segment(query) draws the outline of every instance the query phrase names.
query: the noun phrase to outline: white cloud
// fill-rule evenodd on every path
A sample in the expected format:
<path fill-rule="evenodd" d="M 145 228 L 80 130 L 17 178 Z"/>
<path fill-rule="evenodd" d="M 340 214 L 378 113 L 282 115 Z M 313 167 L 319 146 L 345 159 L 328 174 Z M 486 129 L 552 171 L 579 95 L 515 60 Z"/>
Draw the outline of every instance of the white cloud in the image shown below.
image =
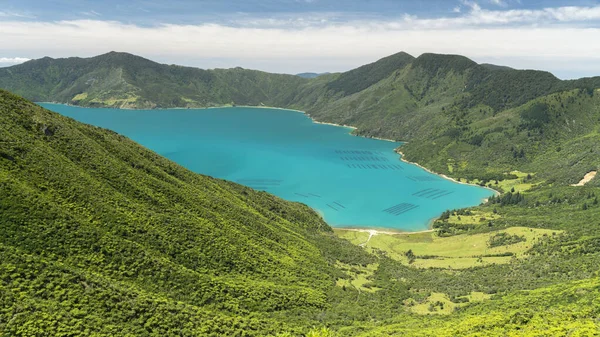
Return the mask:
<path fill-rule="evenodd" d="M 495 59 L 510 66 L 547 69 L 565 74 L 570 68 L 589 69 L 589 75 L 600 75 L 600 44 L 594 43 L 600 35 L 600 28 L 584 27 L 573 23 L 600 21 L 600 7 L 566 7 L 535 10 L 484 10 L 474 2 L 462 1 L 470 9 L 467 13 L 434 19 L 423 19 L 407 15 L 396 20 L 358 20 L 341 23 L 332 16 L 323 15 L 315 17 L 274 19 L 270 22 L 248 19 L 233 26 L 213 24 L 189 25 L 166 24 L 152 27 L 97 20 L 85 20 L 50 22 L 5 21 L 0 23 L 0 53 L 36 58 L 48 55 L 53 57 L 92 56 L 112 50 L 125 51 L 168 63 L 184 64 L 206 68 L 239 66 L 277 72 L 295 73 L 309 70 L 318 72 L 346 70 L 399 51 L 406 51 L 416 56 L 424 52 L 461 54 L 479 60 Z M 539 67 L 535 66 L 535 59 L 542 60 Z"/>
<path fill-rule="evenodd" d="M 395 29 L 454 29 L 463 27 L 535 25 L 540 26 L 563 24 L 594 23 L 600 26 L 600 6 L 586 7 L 569 6 L 531 10 L 484 9 L 476 2 L 468 0 L 461 0 L 461 5 L 452 8 L 453 15 L 443 17 L 422 19 L 417 16 L 407 14 L 395 19 L 385 19 L 378 17 L 335 12 L 317 13 L 285 14 L 268 17 L 261 17 L 243 16 L 232 19 L 228 24 L 239 27 L 266 28 L 297 29 L 331 25 L 366 26 L 386 26 Z M 502 0 L 497 4 L 506 4 Z"/>
<path fill-rule="evenodd" d="M 458 17 L 445 17 L 429 19 L 421 19 L 414 17 L 406 17 L 402 20 L 384 22 L 399 29 L 454 29 L 462 27 L 501 26 L 533 25 L 544 26 L 560 24 L 594 22 L 600 21 L 600 6 L 590 7 L 578 7 L 570 6 L 566 7 L 548 8 L 536 10 L 489 10 L 483 9 L 476 3 L 469 1 L 462 1 L 464 5 L 470 8 L 470 11 Z"/>
<path fill-rule="evenodd" d="M 479 5 L 479 4 L 474 1 L 466 0 L 462 0 L 461 3 L 465 6 L 470 8 L 474 11 L 478 11 L 482 9 L 481 8 Z"/>
<path fill-rule="evenodd" d="M 13 18 L 32 19 L 37 18 L 34 16 L 29 14 L 23 13 L 14 12 L 0 11 L 0 18 L 4 17 Z"/>
<path fill-rule="evenodd" d="M 81 14 L 88 16 L 94 17 L 98 17 L 102 15 L 102 14 L 99 13 L 93 10 L 89 10 L 91 11 L 81 12 Z"/>
<path fill-rule="evenodd" d="M 0 65 L 11 65 L 23 63 L 30 60 L 31 59 L 19 57 L 0 57 Z"/>
<path fill-rule="evenodd" d="M 327 12 L 325 13 L 313 13 L 291 14 L 281 14 L 274 17 L 264 17 L 242 16 L 236 17 L 230 20 L 229 24 L 235 26 L 261 28 L 284 28 L 288 27 L 299 28 L 303 28 L 319 26 L 335 23 L 342 19 L 348 19 L 348 17 L 342 13 L 332 12 Z"/>
<path fill-rule="evenodd" d="M 507 3 L 505 1 L 501 0 L 489 0 L 490 2 L 491 3 L 498 6 L 502 6 L 503 7 L 507 5 Z"/>

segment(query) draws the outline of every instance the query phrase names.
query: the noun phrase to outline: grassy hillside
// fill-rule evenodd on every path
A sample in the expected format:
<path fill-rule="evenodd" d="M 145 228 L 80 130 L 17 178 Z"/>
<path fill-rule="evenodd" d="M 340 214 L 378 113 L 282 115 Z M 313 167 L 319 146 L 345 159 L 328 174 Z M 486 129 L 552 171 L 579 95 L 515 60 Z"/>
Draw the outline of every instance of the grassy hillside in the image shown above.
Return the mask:
<path fill-rule="evenodd" d="M 600 118 L 600 95 L 598 90 L 575 89 L 540 97 L 518 107 L 497 112 L 483 105 L 464 110 L 452 107 L 439 112 L 440 118 L 446 121 L 444 126 L 438 126 L 426 135 L 420 134 L 415 139 L 401 148 L 407 159 L 418 162 L 440 172 L 471 179 L 502 180 L 502 175 L 517 169 L 524 172 L 534 172 L 539 181 L 547 183 L 573 184 L 579 181 L 587 172 L 598 169 L 600 165 L 598 154 L 598 122 Z"/>
<path fill-rule="evenodd" d="M 480 303 L 459 311 L 451 319 L 435 313 L 442 307 L 448 307 L 453 303 L 446 299 L 440 299 L 430 304 L 427 309 L 430 313 L 428 319 L 410 318 L 395 322 L 360 335 L 365 337 L 374 335 L 387 336 L 395 335 L 428 336 L 570 336 L 596 336 L 599 328 L 597 318 L 600 313 L 598 309 L 600 295 L 598 278 L 584 281 L 569 283 L 556 287 L 549 287 L 527 292 L 519 292 L 505 297 L 497 301 L 484 301 Z"/>
<path fill-rule="evenodd" d="M 319 120 L 356 126 L 359 134 L 408 141 L 417 136 L 430 137 L 433 129 L 443 126 L 449 121 L 445 113 L 450 110 L 464 111 L 475 108 L 496 113 L 525 104 L 534 99 L 554 93 L 578 89 L 589 91 L 595 88 L 600 88 L 600 78 L 592 78 L 575 81 L 562 81 L 547 72 L 504 68 L 492 68 L 480 65 L 464 57 L 455 55 L 424 54 L 411 61 L 399 66 L 386 77 L 366 87 L 354 85 L 355 90 L 347 89 L 352 95 L 339 95 L 333 90 L 328 90 L 332 83 L 336 83 L 362 68 L 345 73 L 320 86 L 314 83 L 302 91 L 290 105 L 305 110 Z M 320 87 L 317 99 L 310 94 Z M 348 86 L 352 86 L 354 82 L 350 78 L 344 82 Z M 388 69 L 382 63 L 381 72 Z"/>
<path fill-rule="evenodd" d="M 192 173 L 110 131 L 83 125 L 43 109 L 0 90 L 0 324 L 0 333 L 11 335 L 95 333 L 103 335 L 377 336 L 530 335 L 593 336 L 600 328 L 598 307 L 600 189 L 597 177 L 581 188 L 569 186 L 599 167 L 600 78 L 562 81 L 548 73 L 483 66 L 461 56 L 425 54 L 415 59 L 401 53 L 344 74 L 327 74 L 311 79 L 236 69 L 210 71 L 158 64 L 127 54 L 112 53 L 91 59 L 39 60 L 0 70 L 0 85 L 37 100 L 51 100 L 83 105 L 135 107 L 202 106 L 228 104 L 270 105 L 303 109 L 319 120 L 357 126 L 360 135 L 409 140 L 401 148 L 406 157 L 438 172 L 497 189 L 504 194 L 474 208 L 447 212 L 433 224 L 435 232 L 411 235 L 375 235 L 337 231 L 356 245 L 341 239 L 309 208 L 233 184 Z"/>
<path fill-rule="evenodd" d="M 121 333 L 142 334 L 150 332 L 157 335 L 184 328 L 185 334 L 236 333 L 247 331 L 247 335 L 265 335 L 270 331 L 295 328 L 284 322 L 266 318 L 267 313 L 295 310 L 321 310 L 327 306 L 328 292 L 342 272 L 333 267 L 335 262 L 369 263 L 374 259 L 350 244 L 335 238 L 327 225 L 309 208 L 240 186 L 192 173 L 113 132 L 81 124 L 48 111 L 2 91 L 0 95 L 0 261 L 0 331 L 10 335 L 32 335 L 41 331 L 53 335 L 84 329 L 103 334 Z"/>
<path fill-rule="evenodd" d="M 133 55 L 125 53 L 110 52 L 110 53 L 86 59 L 79 58 L 57 59 L 45 58 L 28 62 L 17 66 L 0 69 L 0 87 L 35 101 L 53 101 L 88 106 L 107 106 L 129 108 L 191 107 L 219 106 L 229 104 L 250 105 L 273 105 L 276 100 L 284 100 L 302 84 L 309 81 L 298 76 L 271 74 L 239 68 L 208 70 L 172 65 L 164 65 Z"/>
<path fill-rule="evenodd" d="M 583 336 L 598 328 L 597 294 L 598 260 L 600 248 L 596 223 L 588 219 L 600 218 L 600 208 L 595 201 L 596 187 L 560 188 L 533 190 L 517 203 L 494 201 L 480 211 L 490 215 L 491 222 L 456 221 L 456 214 L 437 223 L 438 235 L 467 234 L 467 243 L 496 238 L 493 251 L 472 249 L 469 254 L 482 259 L 506 249 L 519 255 L 506 263 L 476 264 L 459 270 L 440 263 L 433 268 L 406 262 L 411 242 L 403 241 L 394 252 L 379 244 L 369 251 L 335 237 L 329 227 L 307 206 L 283 201 L 265 193 L 190 172 L 111 131 L 84 125 L 46 110 L 3 91 L 0 95 L 0 284 L 0 333 L 11 335 L 49 334 L 54 335 L 172 335 L 307 336 L 451 335 L 484 331 L 500 335 L 548 329 L 575 331 Z M 518 223 L 528 238 L 528 228 L 546 228 L 531 235 L 531 244 L 516 243 L 499 235 Z M 430 251 L 445 257 L 444 238 L 432 240 Z M 431 259 L 415 248 L 416 259 Z"/>
<path fill-rule="evenodd" d="M 414 60 L 412 56 L 403 52 L 392 55 L 372 63 L 344 73 L 334 80 L 327 83 L 327 88 L 335 92 L 342 92 L 346 97 L 363 90 L 388 77 L 396 71 L 403 68 Z"/>
<path fill-rule="evenodd" d="M 465 69 L 465 64 L 471 64 L 468 59 L 459 57 L 448 64 L 438 62 L 429 54 L 425 54 L 402 68 L 397 69 L 389 76 L 365 89 L 350 95 L 321 94 L 323 98 L 319 99 L 312 105 L 305 97 L 312 97 L 304 92 L 300 95 L 301 99 L 297 102 L 291 103 L 293 107 L 302 108 L 308 106 L 307 112 L 316 119 L 329 122 L 358 126 L 358 133 L 362 135 L 407 140 L 412 139 L 415 135 L 427 134 L 432 125 L 427 122 L 436 123 L 445 121 L 435 118 L 443 105 L 452 103 L 456 96 L 460 96 L 470 73 Z M 341 74 L 339 79 L 345 76 Z"/>

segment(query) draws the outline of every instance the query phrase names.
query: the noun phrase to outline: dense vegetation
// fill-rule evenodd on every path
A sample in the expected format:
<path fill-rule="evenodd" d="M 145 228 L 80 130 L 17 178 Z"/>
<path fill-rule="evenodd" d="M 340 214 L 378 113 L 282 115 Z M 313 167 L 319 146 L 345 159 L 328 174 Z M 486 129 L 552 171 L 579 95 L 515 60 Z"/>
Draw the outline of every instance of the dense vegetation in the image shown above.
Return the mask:
<path fill-rule="evenodd" d="M 100 56 L 84 59 L 80 58 L 54 59 L 48 57 L 12 67 L 0 69 L 0 87 L 35 101 L 53 101 L 88 106 L 109 106 L 135 108 L 194 107 L 219 106 L 227 104 L 250 105 L 272 104 L 276 101 L 286 101 L 299 85 L 309 80 L 297 76 L 270 74 L 241 68 L 208 70 L 172 65 L 162 65 L 140 57 L 125 53 L 112 52 Z"/>
<path fill-rule="evenodd" d="M 401 69 L 414 60 L 412 56 L 401 51 L 400 53 L 384 58 L 375 62 L 344 73 L 334 80 L 326 84 L 328 88 L 335 92 L 342 92 L 345 97 L 363 90 L 393 74 L 397 69 Z"/>
<path fill-rule="evenodd" d="M 303 109 L 319 120 L 356 125 L 360 134 L 411 141 L 401 147 L 407 158 L 434 170 L 503 192 L 477 208 L 447 212 L 434 224 L 436 238 L 447 239 L 486 235 L 482 246 L 504 252 L 460 257 L 469 262 L 453 269 L 440 256 L 411 249 L 395 252 L 392 246 L 366 250 L 335 237 L 329 227 L 309 208 L 240 186 L 192 173 L 112 132 L 71 121 L 5 92 L 0 92 L 0 333 L 9 335 L 60 334 L 208 335 L 355 336 L 555 335 L 594 336 L 600 329 L 599 297 L 600 215 L 598 178 L 581 187 L 569 186 L 600 165 L 600 79 L 594 78 L 562 82 L 549 73 L 480 65 L 460 56 L 426 54 L 414 59 L 402 53 L 347 73 L 324 75 L 311 79 L 236 69 L 208 71 L 158 64 L 126 54 L 112 53 L 92 59 L 39 60 L 0 70 L 0 85 L 33 99 L 88 105 L 140 107 L 198 106 L 228 104 L 273 105 Z M 528 229 L 548 230 L 535 241 L 528 241 Z M 513 234 L 505 231 L 518 226 L 526 230 Z"/>
<path fill-rule="evenodd" d="M 113 132 L 81 124 L 43 109 L 5 92 L 0 92 L 0 282 L 0 331 L 9 335 L 68 335 L 76 331 L 109 335 L 119 333 L 166 335 L 178 333 L 191 334 L 263 335 L 282 330 L 297 331 L 298 326 L 267 317 L 274 312 L 301 310 L 322 310 L 328 307 L 328 294 L 336 279 L 344 275 L 332 265 L 337 261 L 367 264 L 375 259 L 356 247 L 333 236 L 330 228 L 309 208 L 240 186 L 192 173 Z"/>

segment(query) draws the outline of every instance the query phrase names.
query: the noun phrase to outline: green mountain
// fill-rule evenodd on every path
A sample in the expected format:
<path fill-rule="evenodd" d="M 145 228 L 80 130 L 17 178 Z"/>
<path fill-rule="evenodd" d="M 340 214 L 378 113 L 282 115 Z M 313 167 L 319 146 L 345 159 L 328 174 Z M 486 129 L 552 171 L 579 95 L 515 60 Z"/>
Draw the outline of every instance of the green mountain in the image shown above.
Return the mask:
<path fill-rule="evenodd" d="M 162 65 L 129 54 L 111 53 L 88 59 L 40 59 L 0 70 L 0 86 L 32 99 L 92 106 L 145 107 L 201 106 L 233 104 L 266 105 L 302 109 L 318 120 L 357 126 L 360 135 L 408 140 L 401 148 L 406 158 L 439 172 L 504 192 L 473 209 L 448 211 L 433 223 L 434 232 L 403 235 L 370 234 L 330 229 L 311 209 L 231 183 L 194 174 L 111 131 L 77 123 L 0 90 L 0 335 L 92 335 L 387 336 L 528 336 L 533 335 L 594 336 L 600 329 L 600 284 L 599 183 L 597 177 L 582 187 L 569 186 L 600 166 L 600 78 L 563 81 L 545 72 L 479 65 L 463 56 L 426 54 L 416 58 L 400 53 L 346 73 L 324 75 L 311 79 L 239 69 L 209 70 Z"/>
<path fill-rule="evenodd" d="M 488 235 L 498 248 L 510 250 L 514 238 L 500 233 L 515 223 L 532 228 L 521 232 L 549 230 L 519 255 L 503 262 L 457 269 L 412 267 L 404 258 L 387 249 L 364 249 L 336 237 L 326 224 L 310 208 L 232 183 L 192 173 L 109 130 L 85 125 L 42 108 L 9 93 L 0 90 L 0 302 L 0 333 L 7 335 L 28 335 L 287 336 L 428 336 L 538 334 L 553 331 L 588 336 L 599 329 L 599 286 L 597 265 L 600 249 L 596 224 L 588 219 L 600 218 L 600 206 L 591 201 L 598 188 L 553 188 L 549 198 L 547 188 L 531 192 L 523 198 L 495 200 L 475 211 L 498 213 L 493 224 L 471 227 L 440 219 L 440 238 L 444 231 L 471 232 L 464 240 L 479 240 L 477 235 Z M 440 257 L 415 255 L 413 259 L 431 261 Z M 418 234 L 408 242 L 420 241 Z"/>
<path fill-rule="evenodd" d="M 30 61 L 17 66 L 0 69 L 0 87 L 35 101 L 54 101 L 89 106 L 109 106 L 127 108 L 144 108 L 218 106 L 226 104 L 254 105 L 273 104 L 277 100 L 286 100 L 288 95 L 306 80 L 297 76 L 271 74 L 239 68 L 230 69 L 205 70 L 194 68 L 159 64 L 140 57 L 125 53 L 112 52 L 99 56 L 85 59 L 79 58 L 57 59 L 46 58 Z"/>
<path fill-rule="evenodd" d="M 411 63 L 415 59 L 410 55 L 402 52 L 385 58 L 378 61 L 341 74 L 339 77 L 326 84 L 327 89 L 337 92 L 342 92 L 345 97 L 363 90 L 388 77 L 397 70 L 402 68 Z"/>
<path fill-rule="evenodd" d="M 600 118 L 600 96 L 597 89 L 574 89 L 538 97 L 518 107 L 497 111 L 483 104 L 464 109 L 453 106 L 442 107 L 438 113 L 438 119 L 444 122 L 426 134 L 420 134 L 402 148 L 409 160 L 417 161 L 439 172 L 472 179 L 490 177 L 517 169 L 526 172 L 535 172 L 548 182 L 554 182 L 566 185 L 578 182 L 586 172 L 597 170 L 600 165 L 598 141 L 598 122 Z"/>
<path fill-rule="evenodd" d="M 492 177 L 514 170 L 537 172 L 546 179 L 564 184 L 576 183 L 587 172 L 599 168 L 596 144 L 599 99 L 600 77 L 563 82 L 547 72 L 493 67 L 478 64 L 462 56 L 426 54 L 412 60 L 398 53 L 395 63 L 399 66 L 390 72 L 389 61 L 377 67 L 380 72 L 369 70 L 371 74 L 389 74 L 369 87 L 353 86 L 352 73 L 358 74 L 361 68 L 344 74 L 326 83 L 311 83 L 289 105 L 297 109 L 304 109 L 316 120 L 355 126 L 359 135 L 407 141 L 402 150 L 408 160 L 422 164 L 440 173 L 471 179 Z M 339 94 L 338 82 L 344 78 L 348 87 Z"/>

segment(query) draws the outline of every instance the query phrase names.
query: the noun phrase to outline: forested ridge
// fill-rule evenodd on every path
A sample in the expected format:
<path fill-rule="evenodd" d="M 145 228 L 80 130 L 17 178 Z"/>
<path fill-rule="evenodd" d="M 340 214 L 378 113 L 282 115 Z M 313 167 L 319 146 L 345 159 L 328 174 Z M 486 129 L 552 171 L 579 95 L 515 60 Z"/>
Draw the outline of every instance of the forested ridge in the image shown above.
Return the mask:
<path fill-rule="evenodd" d="M 276 101 L 286 101 L 299 85 L 309 80 L 297 76 L 273 74 L 239 68 L 207 70 L 173 65 L 163 65 L 144 58 L 126 53 L 111 52 L 106 54 L 90 58 L 77 58 L 53 59 L 48 57 L 24 63 L 16 67 L 0 68 L 0 87 L 35 101 L 52 101 L 87 106 L 108 106 L 130 108 L 206 107 L 231 104 L 254 105 L 269 104 L 274 105 Z"/>
<path fill-rule="evenodd" d="M 461 56 L 426 54 L 414 59 L 403 52 L 346 74 L 327 74 L 311 79 L 274 75 L 240 69 L 209 71 L 163 66 L 147 60 L 132 68 L 138 57 L 114 53 L 94 59 L 40 60 L 0 70 L 0 87 L 9 88 L 31 99 L 79 104 L 126 107 L 204 106 L 206 104 L 263 104 L 303 109 L 319 120 L 355 125 L 361 135 L 411 140 L 401 148 L 407 159 L 464 181 L 485 185 L 504 193 L 487 203 L 467 210 L 448 211 L 434 224 L 435 234 L 390 238 L 406 241 L 396 247 L 417 247 L 441 239 L 439 252 L 396 248 L 395 244 L 361 248 L 337 237 L 329 227 L 308 207 L 244 187 L 192 173 L 109 130 L 90 127 L 43 109 L 8 92 L 0 91 L 0 335 L 191 335 L 221 336 L 596 336 L 600 330 L 600 189 L 596 178 L 584 186 L 573 187 L 588 171 L 598 170 L 600 101 L 598 78 L 562 81 L 548 73 L 481 66 Z M 482 243 L 495 253 L 481 253 L 483 250 L 465 256 L 446 255 L 443 249 L 447 240 Z M 370 75 L 368 87 L 356 80 Z M 197 96 L 180 95 L 182 86 Z M 163 86 L 150 86 L 152 78 Z M 180 81 L 184 72 L 190 81 Z"/>
<path fill-rule="evenodd" d="M 210 70 L 161 64 L 127 53 L 111 52 L 97 57 L 57 59 L 45 58 L 10 67 L 0 69 L 0 87 L 35 101 L 52 101 L 77 105 L 134 108 L 200 107 L 232 105 L 272 106 L 304 110 L 316 120 L 355 126 L 359 135 L 380 137 L 409 142 L 402 150 L 409 160 L 416 161 L 442 173 L 467 177 L 482 171 L 505 171 L 509 168 L 532 170 L 538 156 L 547 153 L 549 142 L 556 149 L 566 147 L 557 145 L 566 140 L 588 135 L 597 121 L 595 114 L 600 77 L 563 81 L 547 72 L 477 64 L 466 57 L 455 55 L 425 54 L 415 57 L 401 52 L 344 73 L 323 75 L 311 79 L 298 76 L 267 73 L 239 68 Z M 555 179 L 572 182 L 588 168 L 581 166 L 571 173 L 561 169 Z M 481 165 L 489 160 L 488 153 L 497 153 L 493 160 L 501 161 L 487 167 Z M 516 160 L 511 159 L 515 151 L 526 151 Z M 463 162 L 449 168 L 448 162 Z"/>

